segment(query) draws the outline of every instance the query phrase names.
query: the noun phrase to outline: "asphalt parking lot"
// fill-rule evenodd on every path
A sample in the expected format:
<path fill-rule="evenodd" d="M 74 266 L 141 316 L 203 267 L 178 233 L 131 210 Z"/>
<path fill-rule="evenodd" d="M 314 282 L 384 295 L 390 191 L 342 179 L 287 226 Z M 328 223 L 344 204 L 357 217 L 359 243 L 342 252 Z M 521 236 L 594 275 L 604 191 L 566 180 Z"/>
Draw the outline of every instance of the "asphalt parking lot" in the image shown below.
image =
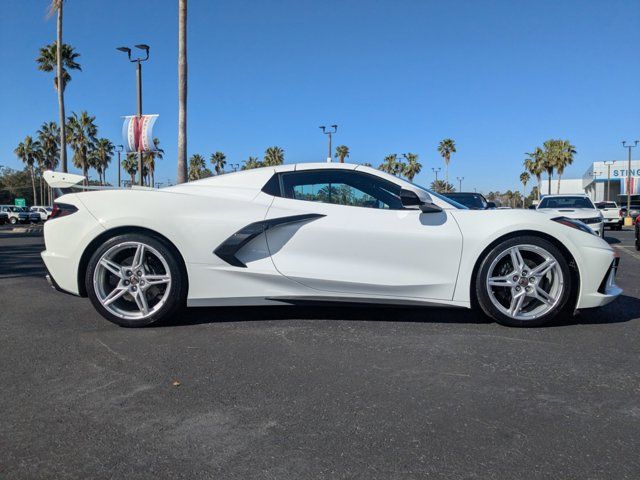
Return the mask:
<path fill-rule="evenodd" d="M 598 310 L 584 311 L 554 327 L 535 329 L 511 329 L 487 322 L 466 311 L 431 309 L 284 307 L 190 309 L 170 325 L 136 330 L 119 328 L 96 314 L 88 300 L 56 293 L 46 284 L 39 252 L 44 246 L 37 231 L 12 232 L 2 227 L 0 239 L 0 478 L 85 478 L 364 479 L 435 478 L 458 479 L 525 478 L 640 479 L 640 253 L 632 248 L 632 231 L 607 232 L 607 238 L 621 254 L 618 282 L 626 291 L 615 303 Z"/>

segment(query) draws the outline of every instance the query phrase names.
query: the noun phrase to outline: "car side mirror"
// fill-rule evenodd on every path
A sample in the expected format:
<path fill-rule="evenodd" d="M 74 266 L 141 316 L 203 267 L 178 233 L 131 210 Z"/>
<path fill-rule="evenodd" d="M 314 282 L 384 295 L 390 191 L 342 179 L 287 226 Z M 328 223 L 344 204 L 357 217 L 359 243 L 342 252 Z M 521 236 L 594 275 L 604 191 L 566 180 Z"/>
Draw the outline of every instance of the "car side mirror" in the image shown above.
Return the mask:
<path fill-rule="evenodd" d="M 488 201 L 487 203 L 487 207 L 485 208 L 490 209 L 494 209 L 496 208 L 496 204 L 494 202 Z"/>
<path fill-rule="evenodd" d="M 400 193 L 400 197 L 403 207 L 417 207 L 424 213 L 430 213 L 441 212 L 442 210 L 439 206 L 435 205 L 427 194 L 422 192 L 418 193 L 414 191 L 406 189 L 402 189 Z"/>

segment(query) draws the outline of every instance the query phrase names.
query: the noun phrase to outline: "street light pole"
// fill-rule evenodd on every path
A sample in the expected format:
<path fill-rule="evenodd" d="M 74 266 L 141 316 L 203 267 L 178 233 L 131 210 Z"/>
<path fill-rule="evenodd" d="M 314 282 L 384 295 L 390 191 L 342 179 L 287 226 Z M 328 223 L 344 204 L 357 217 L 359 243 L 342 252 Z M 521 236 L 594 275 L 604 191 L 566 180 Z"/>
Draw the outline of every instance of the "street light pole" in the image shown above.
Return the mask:
<path fill-rule="evenodd" d="M 614 161 L 605 161 L 604 163 L 607 167 L 607 186 L 606 201 L 609 202 L 610 200 L 610 180 L 611 166 L 616 162 Z"/>
<path fill-rule="evenodd" d="M 117 153 L 118 157 L 118 188 L 122 187 L 121 186 L 121 153 L 124 149 L 124 145 L 117 145 L 116 148 Z"/>
<path fill-rule="evenodd" d="M 331 125 L 332 130 L 327 130 L 327 126 L 321 126 L 319 127 L 325 135 L 328 135 L 328 149 L 327 162 L 331 162 L 332 160 L 332 135 L 336 133 L 337 131 L 337 125 Z"/>
<path fill-rule="evenodd" d="M 438 181 L 438 174 L 441 170 L 441 167 L 437 167 L 437 168 L 432 167 L 432 171 L 434 171 L 435 175 L 435 181 L 436 185 Z"/>
<path fill-rule="evenodd" d="M 463 191 L 462 190 L 461 186 L 462 184 L 462 180 L 464 180 L 464 177 L 456 177 L 459 182 L 459 192 Z"/>
<path fill-rule="evenodd" d="M 148 60 L 150 47 L 145 44 L 139 44 L 134 46 L 140 50 L 144 50 L 146 54 L 144 58 L 140 57 L 136 58 L 131 58 L 131 49 L 127 47 L 118 47 L 117 50 L 127 53 L 129 61 L 136 64 L 137 98 L 137 108 L 138 128 L 140 128 L 142 124 L 142 70 L 141 63 Z M 139 142 L 137 155 L 138 155 L 139 186 L 143 186 L 143 171 L 142 148 L 141 142 Z"/>
<path fill-rule="evenodd" d="M 627 205 L 626 216 L 624 222 L 624 226 L 631 226 L 632 222 L 630 214 L 631 184 L 631 164 L 632 148 L 635 148 L 640 142 L 637 140 L 635 140 L 633 145 L 628 145 L 626 141 L 623 141 L 622 144 L 623 148 L 628 148 L 628 158 L 627 181 L 626 187 L 627 193 Z"/>

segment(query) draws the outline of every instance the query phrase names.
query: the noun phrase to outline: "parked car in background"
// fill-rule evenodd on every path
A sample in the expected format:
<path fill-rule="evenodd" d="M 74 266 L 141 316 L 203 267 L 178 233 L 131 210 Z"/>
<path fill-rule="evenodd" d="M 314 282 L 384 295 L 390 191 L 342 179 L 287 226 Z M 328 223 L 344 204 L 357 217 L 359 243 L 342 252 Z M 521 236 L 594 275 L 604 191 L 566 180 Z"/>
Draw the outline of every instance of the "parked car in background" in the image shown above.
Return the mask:
<path fill-rule="evenodd" d="M 623 223 L 622 217 L 620 213 L 620 209 L 615 202 L 607 201 L 599 202 L 595 204 L 602 214 L 605 226 L 609 226 L 613 230 L 621 230 Z"/>
<path fill-rule="evenodd" d="M 631 218 L 635 221 L 640 215 L 640 200 L 636 200 L 632 199 L 630 205 L 630 214 Z M 619 214 L 623 221 L 627 214 L 627 205 L 626 200 L 622 203 Z"/>
<path fill-rule="evenodd" d="M 30 209 L 31 212 L 34 212 L 39 214 L 41 220 L 44 221 L 48 220 L 51 215 L 52 209 L 52 207 L 46 206 L 32 206 Z"/>
<path fill-rule="evenodd" d="M 20 207 L 12 205 L 0 205 L 0 212 L 3 212 L 7 214 L 9 218 L 9 223 L 13 225 L 20 223 L 24 224 L 32 222 L 33 223 L 39 223 L 41 220 L 40 214 L 35 212 L 30 212 L 24 207 Z"/>
<path fill-rule="evenodd" d="M 635 222 L 635 244 L 636 250 L 640 250 L 640 216 L 637 216 Z"/>
<path fill-rule="evenodd" d="M 4 225 L 5 223 L 9 223 L 9 217 L 7 213 L 5 212 L 0 212 L 0 225 Z"/>
<path fill-rule="evenodd" d="M 474 192 L 450 192 L 442 194 L 446 197 L 456 201 L 456 202 L 465 206 L 470 209 L 477 210 L 495 209 L 496 207 L 495 203 L 487 201 L 485 197 L 482 194 Z"/>
<path fill-rule="evenodd" d="M 586 225 L 595 234 L 601 237 L 604 237 L 604 223 L 603 216 L 586 194 L 562 194 L 560 195 L 547 195 L 542 198 L 537 208 L 538 211 L 562 217 L 578 220 Z"/>

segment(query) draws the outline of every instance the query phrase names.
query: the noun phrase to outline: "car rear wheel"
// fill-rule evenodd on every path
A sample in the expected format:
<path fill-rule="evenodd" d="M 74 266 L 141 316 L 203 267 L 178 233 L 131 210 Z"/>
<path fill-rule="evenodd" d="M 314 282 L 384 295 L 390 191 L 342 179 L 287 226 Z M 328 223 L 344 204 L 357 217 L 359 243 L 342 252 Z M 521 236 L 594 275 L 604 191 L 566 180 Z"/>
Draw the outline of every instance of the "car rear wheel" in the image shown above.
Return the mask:
<path fill-rule="evenodd" d="M 475 283 L 475 293 L 479 304 L 484 313 L 499 323 L 508 326 L 532 327 L 547 324 L 562 314 L 570 314 L 569 310 L 572 287 L 572 278 L 568 262 L 563 253 L 549 241 L 535 236 L 523 236 L 505 240 L 493 248 L 482 261 Z"/>
<path fill-rule="evenodd" d="M 89 262 L 85 278 L 85 284 L 88 295 L 94 306 L 102 316 L 119 325 L 127 327 L 138 327 L 145 326 L 172 316 L 186 303 L 187 285 L 176 250 L 158 238 L 148 235 L 135 233 L 116 236 L 107 241 L 95 251 Z"/>
<path fill-rule="evenodd" d="M 9 221 L 11 225 L 13 225 L 17 224 L 17 218 L 13 217 L 11 217 Z"/>

